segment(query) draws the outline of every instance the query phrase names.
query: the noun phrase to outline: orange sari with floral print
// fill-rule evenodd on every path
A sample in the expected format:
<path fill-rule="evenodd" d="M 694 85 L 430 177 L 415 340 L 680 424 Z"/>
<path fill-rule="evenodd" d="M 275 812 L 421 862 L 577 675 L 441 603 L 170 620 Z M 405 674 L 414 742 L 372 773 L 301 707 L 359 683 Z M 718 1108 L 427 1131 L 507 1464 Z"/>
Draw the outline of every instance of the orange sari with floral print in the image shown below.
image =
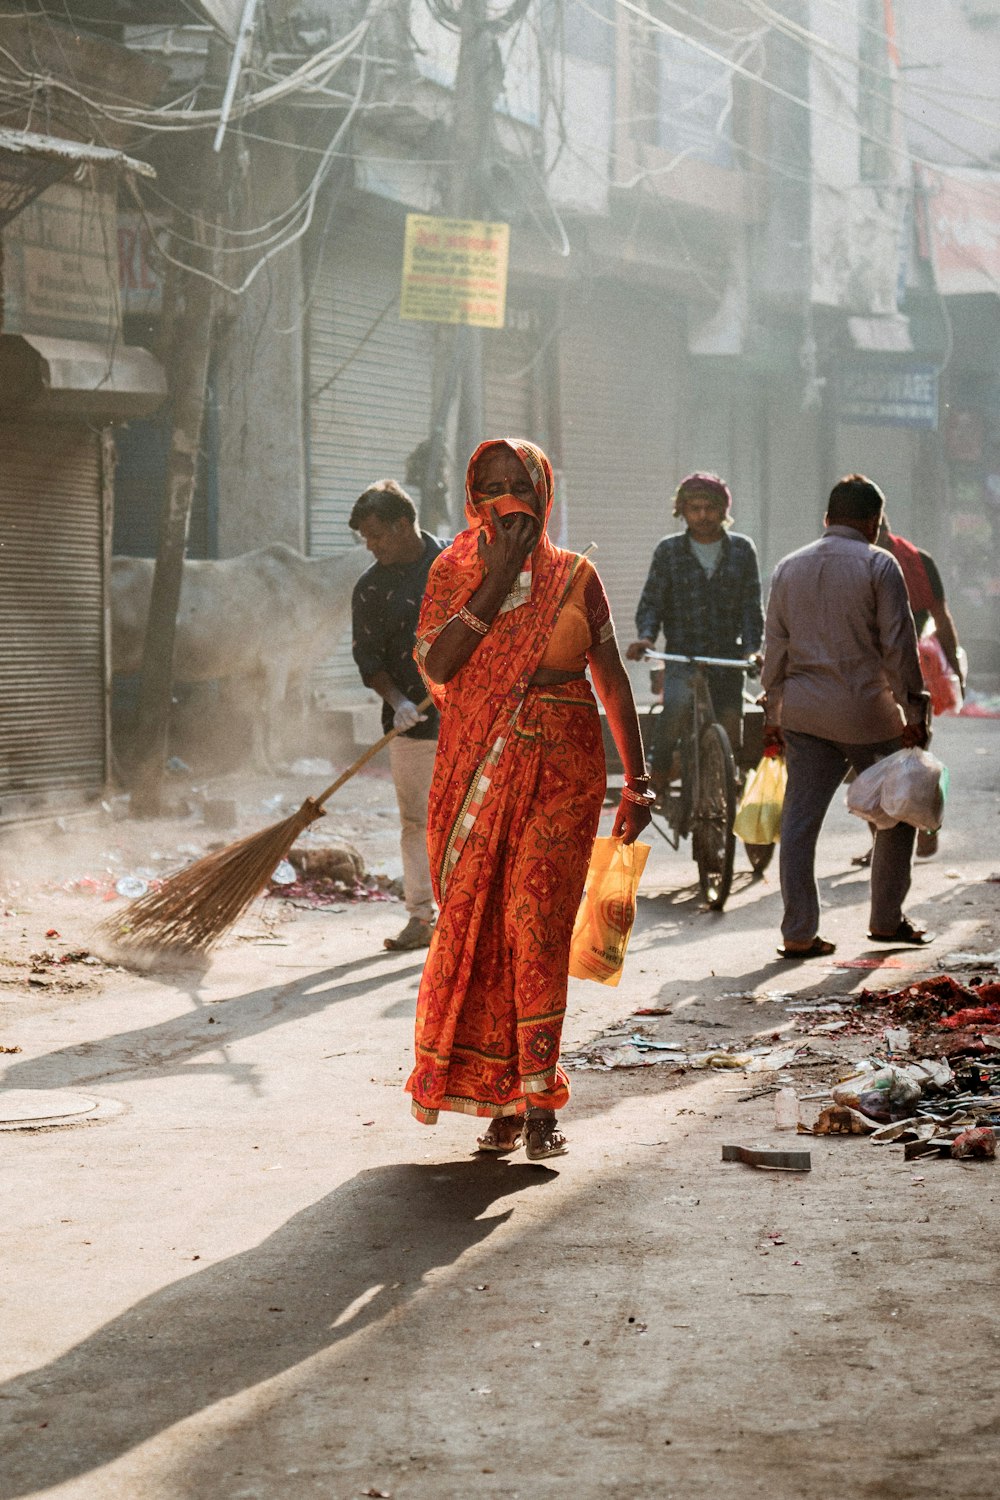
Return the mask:
<path fill-rule="evenodd" d="M 504 440 L 523 462 L 545 507 L 542 534 L 517 585 L 471 658 L 445 686 L 428 683 L 442 716 L 428 815 L 430 869 L 440 912 L 421 982 L 417 1008 L 415 1066 L 407 1084 L 416 1118 L 433 1125 L 441 1109 L 491 1117 L 524 1112 L 527 1103 L 557 1110 L 568 1101 L 570 1085 L 558 1062 L 567 990 L 569 945 L 605 791 L 603 743 L 596 703 L 586 679 L 545 687 L 529 687 L 569 598 L 583 602 L 595 641 L 611 628 L 606 599 L 595 571 L 585 560 L 550 543 L 546 529 L 552 502 L 552 471 L 543 453 L 523 440 Z M 484 575 L 476 544 L 484 521 L 471 489 L 475 465 L 489 444 L 483 444 L 470 461 L 467 480 L 467 529 L 432 564 L 417 633 L 417 660 L 422 661 L 434 639 L 478 588 Z"/>

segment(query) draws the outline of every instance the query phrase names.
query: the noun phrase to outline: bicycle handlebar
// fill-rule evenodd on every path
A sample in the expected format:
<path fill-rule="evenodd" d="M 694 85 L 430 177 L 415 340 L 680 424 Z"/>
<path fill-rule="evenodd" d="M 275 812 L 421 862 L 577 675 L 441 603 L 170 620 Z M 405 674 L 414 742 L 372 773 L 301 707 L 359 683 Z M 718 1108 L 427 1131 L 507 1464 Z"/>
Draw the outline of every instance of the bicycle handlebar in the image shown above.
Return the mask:
<path fill-rule="evenodd" d="M 642 660 L 664 662 L 698 666 L 737 669 L 749 673 L 757 664 L 748 660 L 729 659 L 703 656 L 689 656 L 659 652 L 647 649 Z"/>

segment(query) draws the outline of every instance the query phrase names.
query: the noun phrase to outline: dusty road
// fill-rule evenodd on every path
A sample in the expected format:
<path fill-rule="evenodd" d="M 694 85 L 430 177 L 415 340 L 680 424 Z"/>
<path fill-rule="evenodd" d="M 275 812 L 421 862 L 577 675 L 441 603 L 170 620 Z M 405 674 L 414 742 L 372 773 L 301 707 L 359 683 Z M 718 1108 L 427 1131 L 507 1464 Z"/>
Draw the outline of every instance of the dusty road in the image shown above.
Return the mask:
<path fill-rule="evenodd" d="M 387 1494 L 407 1500 L 550 1495 L 701 1500 L 756 1494 L 778 1500 L 996 1500 L 1000 1459 L 996 1165 L 903 1162 L 901 1151 L 853 1139 L 811 1139 L 812 1173 L 774 1175 L 719 1161 L 722 1142 L 777 1144 L 770 1098 L 740 1104 L 744 1074 L 648 1069 L 575 1072 L 570 1154 L 553 1170 L 471 1156 L 475 1122 L 447 1117 L 431 1132 L 411 1123 L 403 1094 L 420 957 L 382 953 L 381 939 L 400 925 L 399 907 L 376 905 L 294 915 L 265 942 L 230 940 L 204 970 L 145 976 L 100 971 L 75 991 L 21 983 L 13 967 L 0 990 L 0 1043 L 22 1051 L 2 1058 L 6 1091 L 74 1091 L 121 1108 L 94 1126 L 0 1134 L 4 1308 L 0 1354 L 0 1500 L 37 1494 L 83 1500 L 289 1500 Z M 849 867 L 865 829 L 838 811 L 823 844 L 824 932 L 839 942 L 835 964 L 788 966 L 776 960 L 777 883 L 741 881 L 724 916 L 698 910 L 689 859 L 655 847 L 626 976 L 618 991 L 573 982 L 568 1047 L 623 1027 L 694 1049 L 790 1035 L 803 996 L 848 997 L 866 985 L 894 986 L 938 967 L 952 950 L 996 951 L 1000 723 L 949 722 L 934 745 L 953 770 L 953 790 L 940 857 L 917 867 L 909 910 L 940 932 L 932 949 L 867 969 L 865 877 Z M 49 908 L 24 890 L 0 929 L 10 952 L 39 941 Z M 373 778 L 363 793 L 372 848 L 389 857 L 388 785 Z M 866 1044 L 816 1032 L 809 1080 Z M 87 943 L 81 903 L 60 915 L 61 943 Z"/>

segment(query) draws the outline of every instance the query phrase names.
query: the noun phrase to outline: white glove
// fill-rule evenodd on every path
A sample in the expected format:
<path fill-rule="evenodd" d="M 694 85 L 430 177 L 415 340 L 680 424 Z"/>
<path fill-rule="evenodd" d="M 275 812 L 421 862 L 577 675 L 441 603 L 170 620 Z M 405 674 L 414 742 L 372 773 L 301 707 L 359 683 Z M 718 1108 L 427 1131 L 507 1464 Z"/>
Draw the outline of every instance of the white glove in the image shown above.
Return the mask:
<path fill-rule="evenodd" d="M 398 731 L 407 731 L 413 728 L 418 724 L 426 721 L 426 715 L 421 713 L 416 705 L 408 699 L 404 699 L 394 711 L 393 724 L 394 729 Z"/>

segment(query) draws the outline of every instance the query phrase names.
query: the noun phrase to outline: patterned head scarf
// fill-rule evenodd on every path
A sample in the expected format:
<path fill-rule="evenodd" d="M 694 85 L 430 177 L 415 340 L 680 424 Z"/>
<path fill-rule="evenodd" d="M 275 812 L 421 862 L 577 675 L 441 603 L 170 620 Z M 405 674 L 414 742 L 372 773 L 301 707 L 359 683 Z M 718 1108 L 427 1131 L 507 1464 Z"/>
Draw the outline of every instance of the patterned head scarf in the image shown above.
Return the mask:
<path fill-rule="evenodd" d="M 699 471 L 686 476 L 680 483 L 675 491 L 673 515 L 681 516 L 684 502 L 695 497 L 707 497 L 723 510 L 724 516 L 729 516 L 732 505 L 732 497 L 730 489 L 723 479 L 712 473 Z"/>
<path fill-rule="evenodd" d="M 489 511 L 493 506 L 500 516 L 520 511 L 538 517 L 526 503 L 513 496 L 485 497 L 474 489 L 476 469 L 482 458 L 492 449 L 505 448 L 516 455 L 526 470 L 542 507 L 542 527 L 539 541 L 547 540 L 546 532 L 553 501 L 554 488 L 553 471 L 549 460 L 539 447 L 524 438 L 504 438 L 487 440 L 480 444 L 471 457 L 467 468 L 465 514 L 471 528 L 475 531 L 489 524 Z"/>

